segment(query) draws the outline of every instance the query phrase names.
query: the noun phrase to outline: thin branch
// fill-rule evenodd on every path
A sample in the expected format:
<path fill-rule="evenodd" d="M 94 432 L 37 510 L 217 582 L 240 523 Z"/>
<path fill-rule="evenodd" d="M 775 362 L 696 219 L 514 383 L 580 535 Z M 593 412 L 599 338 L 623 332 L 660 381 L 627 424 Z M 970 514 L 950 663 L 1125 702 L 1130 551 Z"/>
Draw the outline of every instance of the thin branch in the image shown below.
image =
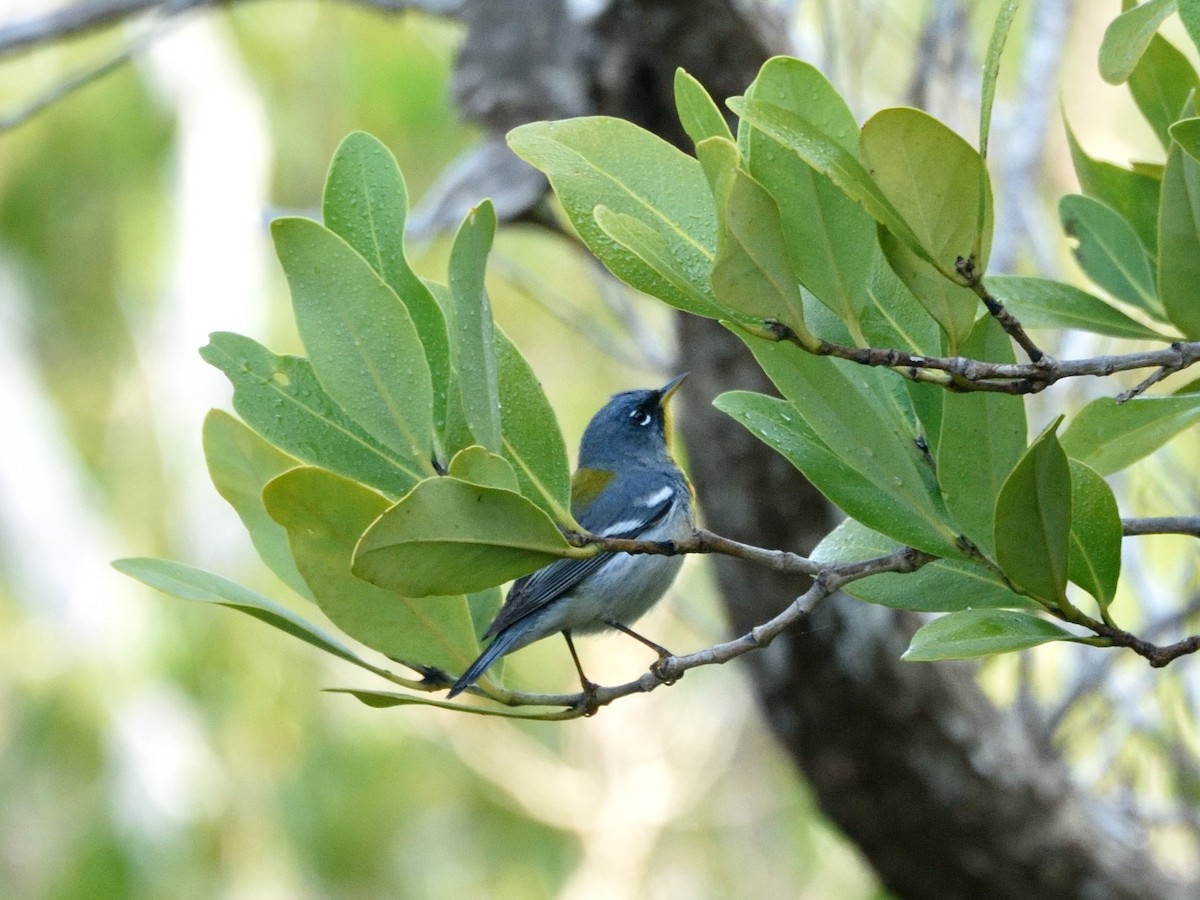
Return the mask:
<path fill-rule="evenodd" d="M 606 552 L 622 552 L 634 554 L 673 555 L 703 553 L 715 553 L 742 559 L 779 573 L 817 577 L 830 570 L 827 565 L 787 551 L 764 549 L 729 539 L 703 529 L 696 529 L 688 538 L 674 541 L 648 541 L 597 536 L 591 534 L 567 533 L 567 540 L 575 547 L 595 546 Z M 860 564 L 849 564 L 839 567 L 839 571 L 851 571 L 846 567 Z"/>
<path fill-rule="evenodd" d="M 955 269 L 962 278 L 967 287 L 973 290 L 984 304 L 988 311 L 999 323 L 1004 330 L 1026 353 L 1033 364 L 1041 366 L 1053 361 L 1036 344 L 1028 335 L 1019 321 L 1004 307 L 1003 303 L 991 294 L 984 285 L 973 259 L 959 257 L 956 261 Z"/>
<path fill-rule="evenodd" d="M 849 360 L 863 365 L 890 367 L 911 380 L 934 383 L 957 391 L 984 391 L 1018 394 L 1036 393 L 1064 378 L 1087 376 L 1108 376 L 1116 372 L 1156 367 L 1169 367 L 1175 372 L 1200 362 L 1200 342 L 1175 342 L 1163 349 L 1074 360 L 1058 360 L 1043 353 L 1038 362 L 1023 364 L 1001 364 L 961 357 L 939 357 L 918 355 L 894 348 L 867 348 L 848 346 L 819 339 L 815 345 L 808 345 L 788 326 L 776 320 L 765 320 L 760 329 L 746 329 L 759 336 L 771 340 L 789 341 L 816 355 L 825 355 Z"/>
<path fill-rule="evenodd" d="M 1166 363 L 1160 368 L 1145 379 L 1135 387 L 1120 394 L 1116 397 L 1117 404 L 1121 404 L 1141 394 L 1146 390 L 1161 380 L 1179 371 L 1187 365 L 1186 360 L 1181 352 L 1176 361 Z M 1178 347 L 1174 343 L 1172 347 Z"/>
<path fill-rule="evenodd" d="M 638 679 L 616 686 L 601 686 L 592 694 L 546 694 L 501 690 L 477 691 L 508 706 L 568 706 L 563 718 L 575 718 L 593 714 L 599 708 L 631 694 L 650 692 L 665 684 L 675 683 L 688 670 L 703 666 L 724 664 L 749 652 L 766 647 L 785 631 L 801 622 L 818 602 L 836 592 L 850 582 L 873 575 L 891 572 L 902 573 L 914 571 L 935 558 L 910 548 L 902 547 L 884 557 L 825 568 L 816 578 L 808 590 L 771 620 L 728 642 L 720 643 L 690 654 L 665 657 Z M 669 552 L 656 542 L 625 542 L 638 545 L 637 551 L 650 553 Z M 730 540 L 729 549 L 746 547 Z M 598 539 L 594 543 L 606 547 L 608 539 Z M 691 542 L 678 542 L 677 547 L 692 547 Z M 687 552 L 703 552 L 688 548 Z"/>
<path fill-rule="evenodd" d="M 691 668 L 725 663 L 748 652 L 768 646 L 779 635 L 802 620 L 816 603 L 855 580 L 884 573 L 909 573 L 934 560 L 935 556 L 904 546 L 885 556 L 857 562 L 826 564 L 789 552 L 755 547 L 697 528 L 688 538 L 674 541 L 650 541 L 604 537 L 583 533 L 566 533 L 567 540 L 575 547 L 594 546 L 605 552 L 662 555 L 715 553 L 749 561 L 779 573 L 811 576 L 814 584 L 782 613 L 735 639 L 683 656 L 668 656 L 655 663 L 649 671 L 636 680 L 612 687 L 600 687 L 591 694 L 545 694 L 520 692 L 477 686 L 471 691 L 508 706 L 569 706 L 563 719 L 594 714 L 598 708 L 630 694 L 650 692 L 661 685 L 673 683 Z M 1069 604 L 1045 610 L 1050 614 L 1091 631 L 1109 645 L 1127 648 L 1148 660 L 1153 668 L 1162 668 L 1179 657 L 1200 651 L 1200 634 L 1161 647 L 1105 621 L 1095 620 Z M 1143 529 L 1126 533 L 1200 533 L 1200 518 L 1182 519 L 1126 520 L 1127 528 Z"/>
<path fill-rule="evenodd" d="M 235 0 L 92 0 L 92 2 L 74 4 L 47 14 L 0 25 L 0 56 L 82 34 L 116 24 L 148 11 L 155 11 L 167 17 L 192 9 L 229 4 Z M 354 4 L 390 12 L 417 10 L 435 15 L 458 16 L 467 0 L 347 0 Z"/>
<path fill-rule="evenodd" d="M 122 66 L 163 36 L 170 28 L 180 23 L 176 18 L 160 22 L 110 55 L 82 70 L 68 76 L 22 105 L 4 111 L 0 116 L 0 132 L 15 129 L 57 102 Z"/>
<path fill-rule="evenodd" d="M 1122 518 L 1123 535 L 1128 536 L 1136 536 L 1174 534 L 1185 535 L 1200 538 L 1200 516 L 1173 516 L 1167 517 Z"/>
<path fill-rule="evenodd" d="M 75 4 L 44 15 L 14 22 L 0 26 L 0 56 L 99 29 L 133 17 L 148 10 L 161 10 L 170 14 L 176 14 L 188 8 L 211 5 L 217 0 L 176 0 L 170 3 L 159 0 L 93 0 L 93 2 Z"/>

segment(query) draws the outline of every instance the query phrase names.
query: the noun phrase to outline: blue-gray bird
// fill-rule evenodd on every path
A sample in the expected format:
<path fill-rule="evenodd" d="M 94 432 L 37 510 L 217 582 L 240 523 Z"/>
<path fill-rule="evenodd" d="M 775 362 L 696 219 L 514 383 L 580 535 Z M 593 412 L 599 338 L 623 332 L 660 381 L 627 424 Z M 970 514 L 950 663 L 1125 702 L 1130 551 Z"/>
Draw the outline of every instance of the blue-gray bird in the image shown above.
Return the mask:
<path fill-rule="evenodd" d="M 590 421 L 581 440 L 578 469 L 572 480 L 572 513 L 581 526 L 597 536 L 662 541 L 683 539 L 693 532 L 692 485 L 667 452 L 670 426 L 666 405 L 687 374 L 655 390 L 636 390 L 616 394 Z M 494 640 L 455 683 L 447 696 L 453 697 L 473 685 L 498 658 L 545 637 L 562 632 L 573 657 L 585 694 L 596 688 L 584 675 L 571 636 L 614 628 L 642 641 L 664 657 L 670 653 L 629 628 L 664 595 L 680 568 L 682 557 L 643 554 L 603 553 L 587 559 L 562 559 L 513 583 L 504 604 L 484 636 Z"/>

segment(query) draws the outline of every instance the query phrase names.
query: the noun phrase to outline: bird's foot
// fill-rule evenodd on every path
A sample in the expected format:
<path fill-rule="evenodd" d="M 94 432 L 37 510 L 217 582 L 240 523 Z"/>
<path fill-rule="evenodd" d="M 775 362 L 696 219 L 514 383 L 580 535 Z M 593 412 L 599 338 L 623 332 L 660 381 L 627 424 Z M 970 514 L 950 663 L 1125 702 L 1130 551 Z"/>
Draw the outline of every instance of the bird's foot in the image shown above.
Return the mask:
<path fill-rule="evenodd" d="M 684 673 L 681 671 L 674 673 L 670 672 L 669 662 L 674 659 L 673 655 L 667 652 L 660 654 L 659 659 L 650 666 L 650 672 L 664 684 L 669 686 L 675 684 L 678 680 L 682 678 Z"/>
<path fill-rule="evenodd" d="M 580 710 L 584 717 L 590 717 L 595 715 L 600 706 L 598 695 L 599 685 L 585 678 L 581 678 L 582 693 L 574 708 Z"/>

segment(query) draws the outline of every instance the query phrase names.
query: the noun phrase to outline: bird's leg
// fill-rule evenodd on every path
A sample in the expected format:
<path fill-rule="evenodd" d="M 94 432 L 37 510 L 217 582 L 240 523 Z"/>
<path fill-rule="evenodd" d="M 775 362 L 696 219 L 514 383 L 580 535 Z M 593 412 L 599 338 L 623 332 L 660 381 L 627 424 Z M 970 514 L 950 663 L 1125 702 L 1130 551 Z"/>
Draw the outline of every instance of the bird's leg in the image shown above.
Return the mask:
<path fill-rule="evenodd" d="M 566 641 L 579 677 L 584 697 L 584 716 L 592 716 L 598 708 L 596 698 L 597 684 L 589 680 L 584 673 L 569 630 L 564 630 L 562 633 Z"/>
<path fill-rule="evenodd" d="M 604 620 L 607 625 L 635 639 L 656 652 L 659 658 L 655 663 L 651 665 L 650 670 L 666 684 L 673 684 L 679 677 L 669 679 L 664 676 L 661 670 L 662 665 L 666 659 L 670 658 L 674 655 L 664 647 L 648 639 L 624 625 L 614 620 Z"/>

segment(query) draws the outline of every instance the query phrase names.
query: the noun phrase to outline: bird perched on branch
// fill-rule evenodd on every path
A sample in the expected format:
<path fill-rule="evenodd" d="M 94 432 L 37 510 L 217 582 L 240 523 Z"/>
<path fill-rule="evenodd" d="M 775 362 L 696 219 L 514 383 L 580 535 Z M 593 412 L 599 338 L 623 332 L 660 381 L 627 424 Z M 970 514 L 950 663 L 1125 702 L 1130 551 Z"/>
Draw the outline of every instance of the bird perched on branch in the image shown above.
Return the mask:
<path fill-rule="evenodd" d="M 668 453 L 670 422 L 666 405 L 687 374 L 657 389 L 617 393 L 590 421 L 581 440 L 578 469 L 572 480 L 572 512 L 579 524 L 592 534 L 603 537 L 663 541 L 682 539 L 693 531 L 692 486 Z M 449 698 L 472 686 L 498 658 L 558 632 L 565 636 L 585 694 L 590 696 L 597 688 L 584 674 L 571 635 L 598 632 L 610 627 L 625 633 L 654 649 L 662 660 L 671 653 L 629 628 L 661 598 L 679 571 L 683 557 L 608 552 L 585 559 L 562 559 L 514 582 L 504 604 L 484 636 L 494 639 L 450 689 Z"/>

